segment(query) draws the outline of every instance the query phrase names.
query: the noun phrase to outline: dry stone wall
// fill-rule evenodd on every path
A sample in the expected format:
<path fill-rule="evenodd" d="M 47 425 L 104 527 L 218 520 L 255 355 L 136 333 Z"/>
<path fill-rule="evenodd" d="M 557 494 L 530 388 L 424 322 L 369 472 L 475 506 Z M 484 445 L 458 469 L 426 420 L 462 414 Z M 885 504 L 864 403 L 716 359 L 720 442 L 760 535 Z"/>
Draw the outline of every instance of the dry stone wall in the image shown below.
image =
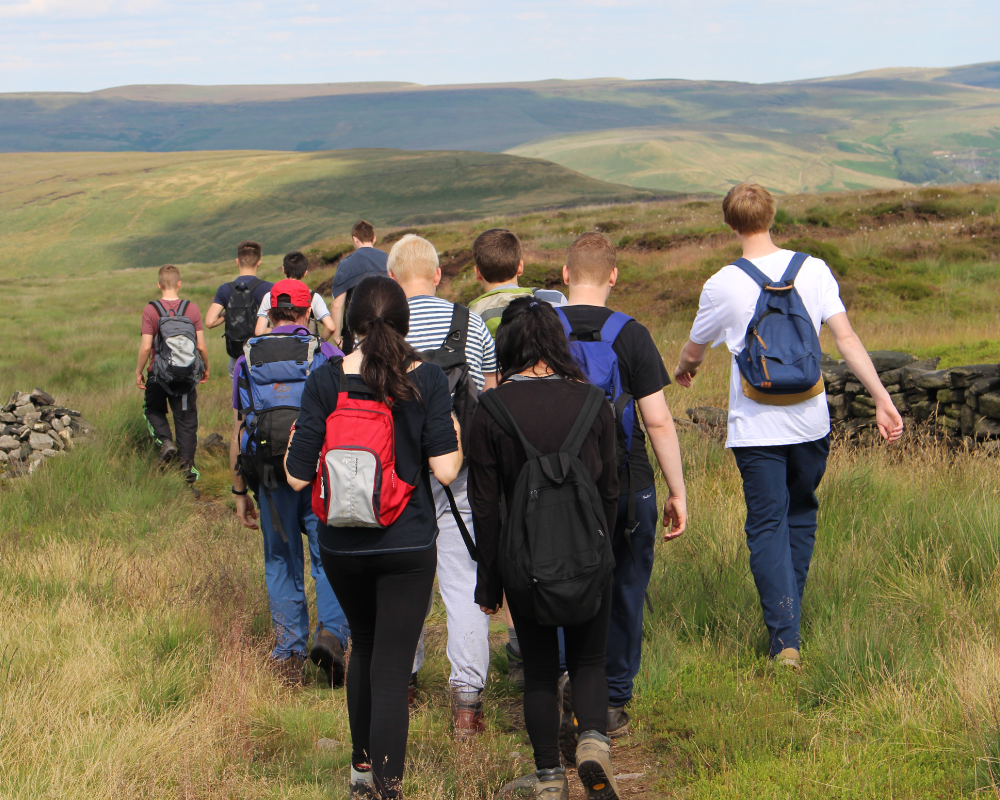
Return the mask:
<path fill-rule="evenodd" d="M 52 396 L 38 388 L 31 392 L 15 392 L 0 410 L 0 477 L 9 478 L 31 473 L 47 458 L 63 455 L 74 446 L 75 438 L 90 433 L 93 427 L 82 418 L 79 411 L 58 405 Z"/>

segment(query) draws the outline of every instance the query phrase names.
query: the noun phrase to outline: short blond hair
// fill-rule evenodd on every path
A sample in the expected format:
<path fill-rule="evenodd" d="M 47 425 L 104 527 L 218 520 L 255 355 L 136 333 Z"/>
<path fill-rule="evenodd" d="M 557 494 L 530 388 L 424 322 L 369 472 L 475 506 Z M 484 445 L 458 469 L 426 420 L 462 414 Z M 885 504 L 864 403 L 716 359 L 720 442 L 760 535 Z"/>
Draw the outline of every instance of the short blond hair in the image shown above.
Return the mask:
<path fill-rule="evenodd" d="M 434 245 L 427 240 L 415 234 L 406 234 L 392 246 L 388 256 L 387 269 L 398 279 L 404 281 L 416 279 L 433 279 L 435 273 L 439 266 L 439 259 Z"/>
<path fill-rule="evenodd" d="M 768 232 L 773 224 L 776 210 L 776 203 L 770 192 L 760 184 L 744 182 L 733 186 L 724 199 L 722 205 L 725 223 L 738 233 L 748 235 Z"/>
<path fill-rule="evenodd" d="M 580 235 L 569 248 L 566 264 L 570 281 L 575 284 L 602 286 L 607 284 L 616 265 L 616 249 L 607 237 L 598 232 L 590 231 Z"/>
<path fill-rule="evenodd" d="M 161 267 L 158 272 L 158 284 L 165 289 L 174 289 L 180 284 L 180 271 L 176 266 L 168 264 Z"/>

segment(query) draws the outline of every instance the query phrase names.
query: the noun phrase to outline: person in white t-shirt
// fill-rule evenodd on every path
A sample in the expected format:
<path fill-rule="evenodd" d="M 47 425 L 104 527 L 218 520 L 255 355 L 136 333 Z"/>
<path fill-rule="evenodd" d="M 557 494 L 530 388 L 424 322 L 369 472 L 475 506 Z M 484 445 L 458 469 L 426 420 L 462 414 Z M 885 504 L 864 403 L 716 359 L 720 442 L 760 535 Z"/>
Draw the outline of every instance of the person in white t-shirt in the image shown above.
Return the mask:
<path fill-rule="evenodd" d="M 319 293 L 313 292 L 311 304 L 312 317 L 319 325 L 318 333 L 323 340 L 329 340 L 334 332 L 333 319 L 325 301 Z M 283 260 L 282 271 L 286 278 L 303 281 L 308 271 L 308 259 L 302 252 L 294 251 L 286 255 Z M 258 310 L 255 331 L 255 335 L 259 336 L 269 332 L 271 328 L 268 313 L 271 307 L 270 292 L 264 296 Z"/>
<path fill-rule="evenodd" d="M 742 478 L 747 511 L 746 530 L 751 570 L 760 596 L 764 619 L 770 635 L 770 655 L 778 665 L 800 667 L 800 609 L 815 539 L 818 502 L 815 493 L 825 470 L 829 447 L 830 420 L 825 392 L 791 405 L 772 405 L 758 402 L 745 395 L 735 358 L 743 349 L 761 290 L 757 282 L 737 266 L 727 265 L 706 282 L 688 342 L 683 346 L 674 378 L 679 385 L 689 388 L 709 346 L 726 345 L 732 354 L 727 447 L 732 449 Z M 877 428 L 884 439 L 891 443 L 901 436 L 904 422 L 881 383 L 865 348 L 849 322 L 836 279 L 824 261 L 809 256 L 793 282 L 817 331 L 826 322 L 842 357 L 875 401 Z M 730 190 L 722 203 L 724 219 L 740 240 L 744 257 L 771 279 L 779 282 L 794 253 L 774 246 L 769 233 L 775 214 L 775 201 L 766 189 L 754 183 L 741 183 Z"/>

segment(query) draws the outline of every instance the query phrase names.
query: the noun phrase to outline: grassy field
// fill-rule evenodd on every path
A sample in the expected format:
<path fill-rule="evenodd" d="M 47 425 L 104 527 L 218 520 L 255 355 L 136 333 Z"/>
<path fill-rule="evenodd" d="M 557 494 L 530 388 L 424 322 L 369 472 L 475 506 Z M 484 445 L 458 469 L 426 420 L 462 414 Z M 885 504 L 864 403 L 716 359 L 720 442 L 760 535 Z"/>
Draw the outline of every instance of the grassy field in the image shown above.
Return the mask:
<path fill-rule="evenodd" d="M 0 635 L 4 682 L 0 692 L 0 796 L 16 798 L 345 798 L 349 753 L 344 692 L 280 689 L 265 670 L 270 634 L 258 536 L 239 527 L 232 517 L 225 457 L 202 452 L 203 494 L 197 503 L 174 474 L 156 472 L 141 417 L 139 391 L 131 384 L 141 307 L 154 293 L 153 269 L 79 269 L 71 255 L 5 282 L 9 310 L 0 319 L 0 394 L 41 385 L 99 426 L 95 438 L 27 480 L 0 487 L 0 600 L 7 622 Z M 613 754 L 632 798 L 957 798 L 1000 795 L 1000 613 L 1000 475 L 994 458 L 942 448 L 909 432 L 899 447 L 835 444 L 823 486 L 818 545 L 804 607 L 804 672 L 798 677 L 772 673 L 743 540 L 740 482 L 731 458 L 711 436 L 682 433 L 691 515 L 690 533 L 659 549 L 631 737 L 616 743 Z M 942 365 L 998 360 L 1000 221 L 993 186 L 784 197 L 775 238 L 826 257 L 838 275 L 853 319 L 869 347 L 943 356 Z M 582 230 L 601 228 L 619 244 L 621 281 L 611 303 L 646 322 L 671 367 L 693 317 L 701 281 L 736 254 L 715 201 L 681 200 L 565 210 L 416 226 L 442 251 L 449 297 L 472 297 L 467 250 L 478 230 L 506 224 L 524 239 L 530 283 L 553 286 L 568 243 Z M 517 694 L 506 680 L 499 630 L 488 693 L 488 733 L 471 745 L 452 742 L 448 730 L 444 614 L 438 601 L 430 619 L 429 657 L 421 676 L 420 706 L 412 719 L 407 795 L 421 800 L 488 798 L 506 780 L 529 769 L 530 753 L 520 722 Z M 715 350 L 692 391 L 669 387 L 666 395 L 677 417 L 689 406 L 726 404 L 728 356 Z M 215 374 L 200 394 L 202 434 L 229 430 L 222 341 L 208 336 Z M 231 266 L 222 262 L 181 265 L 185 294 L 205 306 Z M 346 244 L 344 236 L 295 242 L 314 251 L 317 263 Z M 315 285 L 333 272 L 321 266 L 308 277 Z M 274 259 L 265 263 L 265 278 L 277 274 Z"/>

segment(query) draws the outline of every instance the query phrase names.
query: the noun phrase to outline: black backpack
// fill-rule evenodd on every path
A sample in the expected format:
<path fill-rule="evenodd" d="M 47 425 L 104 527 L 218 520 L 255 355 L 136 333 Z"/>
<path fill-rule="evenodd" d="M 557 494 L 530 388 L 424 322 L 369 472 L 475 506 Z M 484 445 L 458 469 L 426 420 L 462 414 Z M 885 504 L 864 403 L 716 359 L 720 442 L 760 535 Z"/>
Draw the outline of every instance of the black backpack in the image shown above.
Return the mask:
<path fill-rule="evenodd" d="M 453 410 L 460 424 L 463 452 L 468 453 L 468 439 L 472 421 L 480 395 L 478 387 L 471 376 L 466 354 L 466 349 L 470 325 L 470 310 L 455 303 L 449 332 L 441 346 L 434 350 L 423 351 L 421 355 L 427 361 L 441 367 L 447 376 L 449 389 L 453 399 Z"/>
<path fill-rule="evenodd" d="M 247 341 L 254 335 L 259 304 L 254 300 L 253 293 L 258 286 L 264 282 L 260 279 L 255 278 L 248 282 L 234 281 L 229 284 L 232 290 L 225 311 L 225 323 L 224 336 L 228 355 L 235 359 L 243 355 L 243 349 Z"/>
<path fill-rule="evenodd" d="M 543 625 L 570 626 L 583 623 L 596 615 L 615 564 L 611 540 L 612 530 L 605 519 L 601 498 L 593 478 L 579 458 L 579 452 L 605 400 L 603 391 L 591 385 L 584 406 L 565 441 L 557 453 L 542 455 L 525 438 L 508 410 L 494 391 L 485 392 L 479 400 L 506 434 L 520 441 L 528 460 L 518 476 L 510 506 L 502 510 L 502 527 L 498 563 L 507 596 L 526 609 Z"/>

